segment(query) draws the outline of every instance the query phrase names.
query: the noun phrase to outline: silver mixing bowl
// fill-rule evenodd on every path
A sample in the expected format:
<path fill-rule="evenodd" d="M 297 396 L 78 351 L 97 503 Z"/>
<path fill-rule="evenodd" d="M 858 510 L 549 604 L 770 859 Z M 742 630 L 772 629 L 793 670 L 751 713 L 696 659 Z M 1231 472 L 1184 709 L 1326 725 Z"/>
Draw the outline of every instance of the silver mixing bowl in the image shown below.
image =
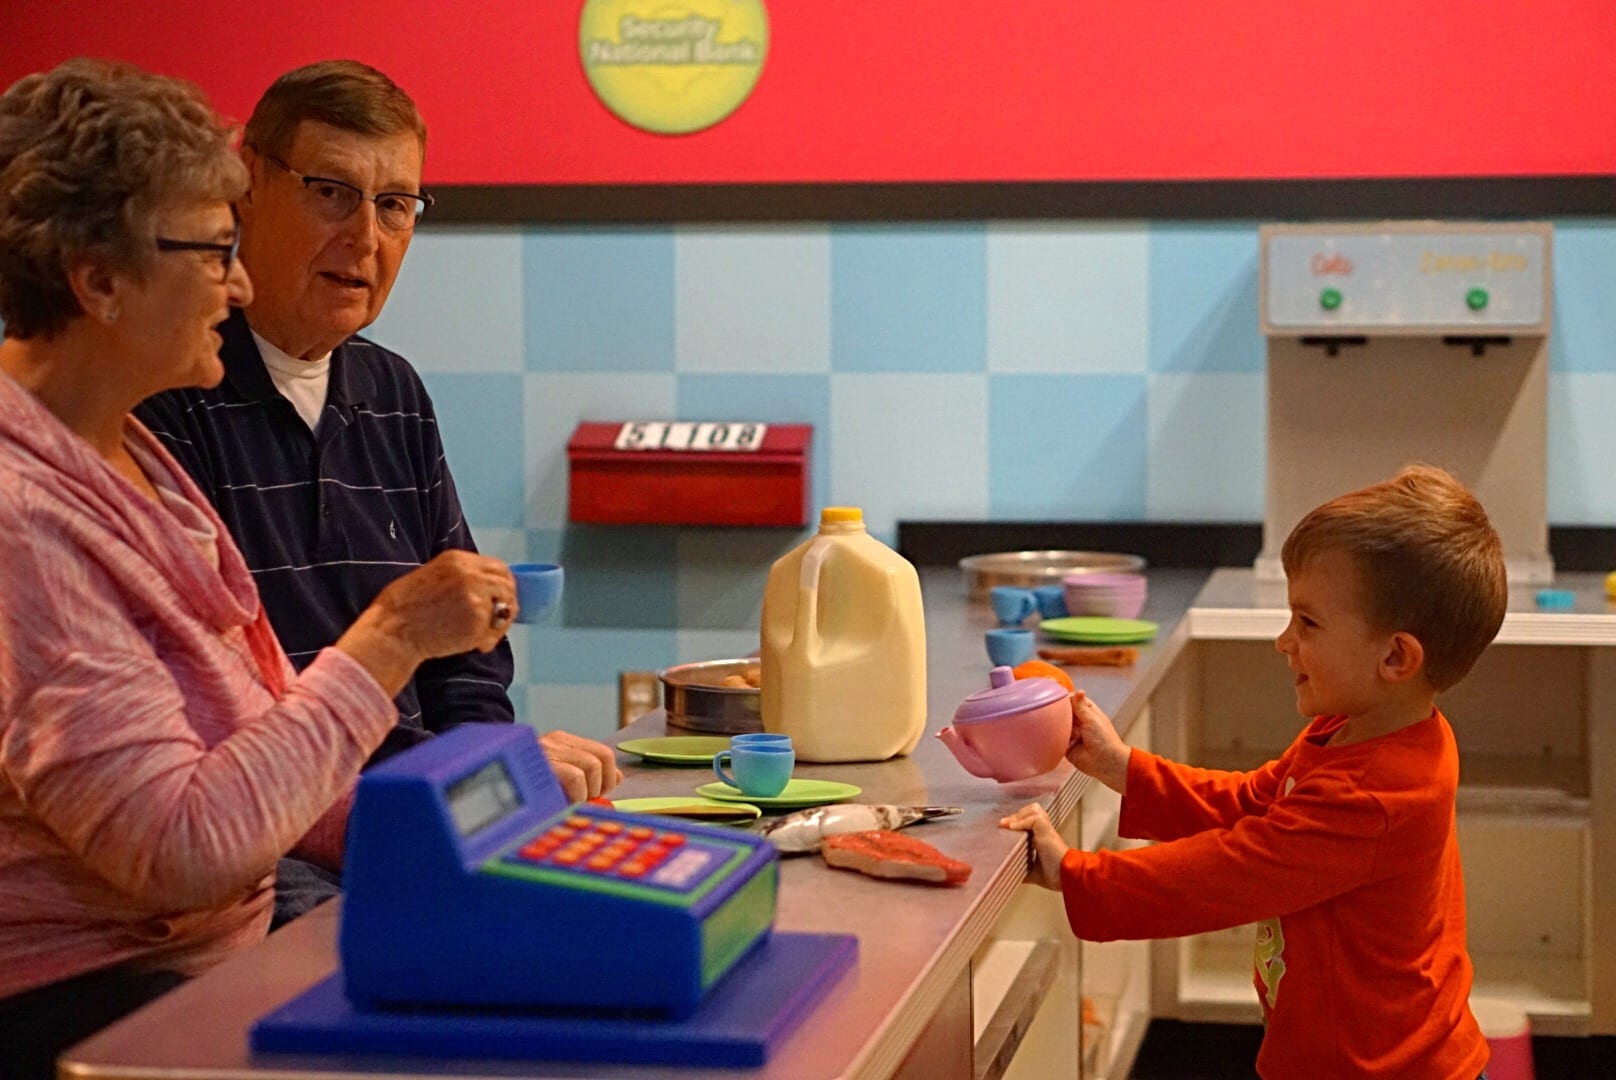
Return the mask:
<path fill-rule="evenodd" d="M 759 690 L 751 687 L 727 687 L 719 685 L 725 676 L 761 666 L 757 657 L 715 660 L 677 665 L 659 672 L 668 726 L 701 733 L 730 734 L 762 731 Z"/>
<path fill-rule="evenodd" d="M 959 565 L 964 574 L 970 600 L 987 601 L 992 587 L 1003 585 L 1034 587 L 1061 583 L 1063 576 L 1088 572 L 1142 572 L 1147 564 L 1143 557 L 1131 554 L 1056 550 L 1033 550 L 972 555 L 960 560 Z"/>

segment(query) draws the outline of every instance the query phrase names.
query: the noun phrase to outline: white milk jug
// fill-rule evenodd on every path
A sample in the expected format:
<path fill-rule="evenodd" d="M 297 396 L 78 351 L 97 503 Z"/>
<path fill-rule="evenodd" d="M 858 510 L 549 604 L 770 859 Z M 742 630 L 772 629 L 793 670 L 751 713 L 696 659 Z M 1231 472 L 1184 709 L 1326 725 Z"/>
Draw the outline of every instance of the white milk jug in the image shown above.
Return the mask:
<path fill-rule="evenodd" d="M 764 594 L 761 633 L 761 713 L 764 730 L 791 735 L 798 760 L 810 762 L 878 761 L 913 751 L 926 723 L 926 667 L 924 619 L 918 574 L 911 563 L 867 533 L 859 508 L 832 507 L 823 509 L 819 533 L 778 560 L 771 569 Z"/>

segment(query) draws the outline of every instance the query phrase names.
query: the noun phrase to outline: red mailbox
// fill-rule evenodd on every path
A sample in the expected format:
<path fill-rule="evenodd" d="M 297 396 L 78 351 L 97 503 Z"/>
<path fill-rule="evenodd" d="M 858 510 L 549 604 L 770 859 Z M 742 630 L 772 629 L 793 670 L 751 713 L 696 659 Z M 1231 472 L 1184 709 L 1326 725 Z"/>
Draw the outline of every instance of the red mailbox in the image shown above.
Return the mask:
<path fill-rule="evenodd" d="M 809 521 L 811 425 L 750 422 L 630 422 L 580 422 L 569 441 L 569 520 L 575 523 L 802 527 Z"/>

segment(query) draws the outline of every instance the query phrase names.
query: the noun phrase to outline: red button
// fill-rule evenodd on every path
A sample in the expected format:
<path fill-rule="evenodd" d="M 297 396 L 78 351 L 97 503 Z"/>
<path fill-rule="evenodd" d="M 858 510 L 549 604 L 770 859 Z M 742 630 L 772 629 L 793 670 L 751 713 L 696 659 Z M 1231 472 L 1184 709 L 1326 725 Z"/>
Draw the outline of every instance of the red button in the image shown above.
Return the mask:
<path fill-rule="evenodd" d="M 686 842 L 686 838 L 680 834 L 664 833 L 657 837 L 656 842 L 667 847 L 676 847 L 682 845 Z"/>
<path fill-rule="evenodd" d="M 611 821 L 603 821 L 595 823 L 595 828 L 600 832 L 609 835 L 614 835 L 623 831 L 624 827 L 622 824 Z"/>
<path fill-rule="evenodd" d="M 642 862 L 633 860 L 622 863 L 616 871 L 620 876 L 632 878 L 643 876 L 651 868 Z"/>
<path fill-rule="evenodd" d="M 628 836 L 637 840 L 643 840 L 650 839 L 654 834 L 654 830 L 648 827 L 642 826 L 635 826 L 628 829 Z"/>

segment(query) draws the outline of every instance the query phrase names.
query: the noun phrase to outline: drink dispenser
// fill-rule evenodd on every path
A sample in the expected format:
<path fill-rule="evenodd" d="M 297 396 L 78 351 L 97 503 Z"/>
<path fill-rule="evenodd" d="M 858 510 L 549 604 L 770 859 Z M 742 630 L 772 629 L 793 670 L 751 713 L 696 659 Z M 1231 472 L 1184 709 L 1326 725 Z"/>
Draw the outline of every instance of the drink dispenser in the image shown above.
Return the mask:
<path fill-rule="evenodd" d="M 1263 547 L 1255 568 L 1258 579 L 1282 579 L 1279 555 L 1285 536 L 1308 510 L 1334 496 L 1378 481 L 1414 460 L 1439 465 L 1459 476 L 1481 499 L 1502 539 L 1511 583 L 1552 581 L 1553 565 L 1547 549 L 1546 486 L 1547 341 L 1551 319 L 1551 226 L 1539 223 L 1382 222 L 1371 224 L 1268 225 L 1260 228 L 1260 312 L 1267 348 L 1267 466 Z"/>

